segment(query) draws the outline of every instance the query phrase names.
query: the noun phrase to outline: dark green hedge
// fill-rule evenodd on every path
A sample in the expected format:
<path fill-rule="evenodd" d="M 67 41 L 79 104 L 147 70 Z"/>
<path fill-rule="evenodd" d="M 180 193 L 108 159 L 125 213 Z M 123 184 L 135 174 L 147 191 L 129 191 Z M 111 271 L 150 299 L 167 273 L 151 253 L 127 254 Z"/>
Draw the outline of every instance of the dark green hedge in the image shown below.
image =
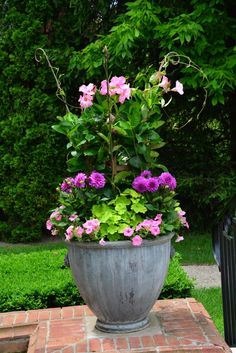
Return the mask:
<path fill-rule="evenodd" d="M 66 253 L 66 249 L 55 248 L 50 251 L 46 250 L 14 253 L 7 252 L 1 255 L 0 262 L 0 312 L 5 312 L 9 311 L 68 306 L 82 304 L 84 303 L 75 285 L 69 269 L 64 266 L 64 256 Z M 192 282 L 180 266 L 180 258 L 178 253 L 171 261 L 166 281 L 163 290 L 161 294 L 161 298 L 177 298 L 190 296 L 190 291 L 193 286 Z"/>

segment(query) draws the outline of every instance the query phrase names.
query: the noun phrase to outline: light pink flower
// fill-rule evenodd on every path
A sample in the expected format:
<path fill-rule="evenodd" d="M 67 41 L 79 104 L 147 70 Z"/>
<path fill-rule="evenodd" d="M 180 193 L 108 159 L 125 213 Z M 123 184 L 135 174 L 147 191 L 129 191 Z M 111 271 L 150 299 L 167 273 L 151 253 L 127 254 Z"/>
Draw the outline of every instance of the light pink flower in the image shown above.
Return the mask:
<path fill-rule="evenodd" d="M 72 214 L 69 218 L 69 220 L 73 222 L 75 220 L 78 218 L 78 215 L 74 213 L 75 214 Z"/>
<path fill-rule="evenodd" d="M 175 241 L 175 242 L 179 242 L 184 240 L 184 238 L 185 237 L 181 236 L 178 235 Z"/>
<path fill-rule="evenodd" d="M 93 96 L 87 94 L 83 94 L 85 95 L 79 97 L 79 100 L 81 108 L 83 108 L 84 109 L 89 107 L 93 105 Z"/>
<path fill-rule="evenodd" d="M 133 247 L 134 246 L 140 246 L 142 243 L 143 239 L 138 235 L 136 235 L 132 240 Z"/>
<path fill-rule="evenodd" d="M 176 212 L 178 213 L 178 216 L 180 220 L 181 224 L 182 224 L 188 229 L 189 229 L 189 225 L 187 221 L 185 216 L 184 215 L 186 214 L 185 211 L 179 210 L 181 211 Z"/>
<path fill-rule="evenodd" d="M 84 85 L 80 86 L 79 91 L 87 95 L 94 95 L 96 91 L 96 86 L 94 84 L 90 83 L 90 84 L 86 86 L 87 85 Z"/>
<path fill-rule="evenodd" d="M 106 243 L 103 238 L 99 241 L 99 243 L 101 246 L 105 246 L 106 244 Z"/>
<path fill-rule="evenodd" d="M 165 92 L 168 92 L 170 89 L 171 82 L 169 80 L 166 76 L 163 76 L 162 79 L 161 84 L 160 82 L 159 87 L 163 88 Z"/>
<path fill-rule="evenodd" d="M 130 98 L 131 92 L 131 90 L 129 84 L 125 84 L 121 86 L 120 90 L 121 92 L 119 97 L 119 101 L 122 105 L 123 104 L 125 100 Z"/>
<path fill-rule="evenodd" d="M 54 219 L 58 221 L 60 221 L 62 217 L 62 215 L 57 211 L 56 211 L 52 212 L 52 214 L 50 215 L 50 219 Z"/>
<path fill-rule="evenodd" d="M 160 234 L 160 228 L 157 226 L 151 226 L 150 231 L 151 234 L 155 236 L 158 236 L 156 235 Z"/>
<path fill-rule="evenodd" d="M 46 225 L 47 230 L 51 230 L 53 226 L 52 222 L 49 220 L 51 219 L 47 220 Z"/>
<path fill-rule="evenodd" d="M 69 226 L 66 230 L 65 236 L 67 241 L 70 241 L 71 240 L 73 236 L 73 232 L 74 228 L 73 226 Z"/>
<path fill-rule="evenodd" d="M 83 226 L 86 230 L 84 231 L 88 234 L 92 233 L 93 232 L 98 230 L 100 226 L 100 221 L 97 219 L 91 219 L 93 220 L 89 220 L 84 223 Z"/>
<path fill-rule="evenodd" d="M 55 236 L 60 232 L 58 230 L 54 228 L 54 229 L 51 230 L 51 234 L 54 236 Z"/>
<path fill-rule="evenodd" d="M 129 237 L 133 235 L 134 231 L 131 227 L 126 227 L 128 228 L 125 228 L 123 232 L 124 236 Z"/>
<path fill-rule="evenodd" d="M 107 80 L 103 80 L 101 83 L 101 87 L 100 92 L 102 95 L 106 95 L 107 93 Z"/>
<path fill-rule="evenodd" d="M 75 228 L 75 234 L 77 237 L 81 238 L 84 231 L 85 230 L 81 227 L 79 226 Z"/>
<path fill-rule="evenodd" d="M 159 222 L 160 225 L 162 222 L 162 214 L 157 214 L 154 219 L 155 221 Z"/>
<path fill-rule="evenodd" d="M 183 84 L 181 83 L 177 80 L 176 82 L 176 86 L 170 90 L 173 91 L 177 92 L 181 95 L 185 94 L 184 93 L 183 88 Z"/>

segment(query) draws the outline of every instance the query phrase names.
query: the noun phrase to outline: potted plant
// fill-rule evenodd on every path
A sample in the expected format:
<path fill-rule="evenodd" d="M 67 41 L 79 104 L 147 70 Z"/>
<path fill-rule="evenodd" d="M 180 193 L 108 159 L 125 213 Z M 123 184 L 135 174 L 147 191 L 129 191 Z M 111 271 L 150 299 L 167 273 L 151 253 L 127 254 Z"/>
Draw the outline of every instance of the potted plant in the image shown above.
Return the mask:
<path fill-rule="evenodd" d="M 178 80 L 173 87 L 165 74 L 170 57 L 166 56 L 158 71 L 152 73 L 151 77 L 146 81 L 142 75 L 138 75 L 132 89 L 124 76 L 109 78 L 106 52 L 105 69 L 106 78 L 99 84 L 81 85 L 79 101 L 81 112 L 79 116 L 70 112 L 66 102 L 67 110 L 66 116 L 58 117 L 59 123 L 53 126 L 54 130 L 67 136 L 69 140 L 67 146 L 69 150 L 68 169 L 71 175 L 64 179 L 57 190 L 59 195 L 57 207 L 53 210 L 47 222 L 47 228 L 54 235 L 60 234 L 65 237 L 69 250 L 69 260 L 72 272 L 82 297 L 97 317 L 96 329 L 108 332 L 128 332 L 142 329 L 148 325 L 148 314 L 161 291 L 167 271 L 170 257 L 171 238 L 175 235 L 178 242 L 184 238 L 179 233 L 182 227 L 189 227 L 175 194 L 176 180 L 158 160 L 158 149 L 165 145 L 159 134 L 160 127 L 164 124 L 161 114 L 161 107 L 167 104 L 164 99 L 166 93 L 175 92 L 183 95 L 183 86 Z M 59 91 L 64 100 L 65 96 L 56 77 Z"/>

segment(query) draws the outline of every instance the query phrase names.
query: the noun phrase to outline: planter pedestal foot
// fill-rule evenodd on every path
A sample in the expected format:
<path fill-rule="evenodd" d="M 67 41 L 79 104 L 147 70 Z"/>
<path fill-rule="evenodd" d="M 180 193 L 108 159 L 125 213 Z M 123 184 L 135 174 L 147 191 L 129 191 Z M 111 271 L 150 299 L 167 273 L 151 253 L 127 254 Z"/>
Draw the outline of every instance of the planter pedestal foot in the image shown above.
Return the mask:
<path fill-rule="evenodd" d="M 98 330 L 103 332 L 114 333 L 122 333 L 127 332 L 125 333 L 132 332 L 133 332 L 141 330 L 149 326 L 150 324 L 149 318 L 147 317 L 137 322 L 117 323 L 106 323 L 101 321 L 97 319 L 95 327 Z"/>

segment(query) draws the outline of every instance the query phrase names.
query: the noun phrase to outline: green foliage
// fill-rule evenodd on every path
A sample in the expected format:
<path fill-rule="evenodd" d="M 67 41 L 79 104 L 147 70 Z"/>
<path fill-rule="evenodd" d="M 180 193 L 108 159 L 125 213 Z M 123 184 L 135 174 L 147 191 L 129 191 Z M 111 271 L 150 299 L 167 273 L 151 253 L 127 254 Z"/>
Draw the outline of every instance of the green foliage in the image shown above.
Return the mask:
<path fill-rule="evenodd" d="M 64 141 L 63 137 L 55 136 L 50 127 L 54 123 L 56 115 L 64 114 L 64 108 L 55 96 L 55 84 L 45 64 L 37 64 L 34 58 L 36 48 L 41 47 L 47 49 L 53 62 L 66 72 L 66 66 L 72 52 L 94 38 L 98 30 L 102 31 L 109 26 L 108 18 L 112 19 L 117 12 L 122 10 L 122 6 L 118 0 L 115 5 L 111 6 L 105 1 L 91 1 L 91 6 L 85 1 L 73 1 L 66 3 L 62 0 L 49 2 L 44 0 L 38 2 L 10 0 L 6 2 L 1 2 L 0 23 L 1 40 L 0 45 L 0 64 L 1 68 L 0 83 L 1 94 L 0 101 L 0 138 L 1 142 L 0 149 L 1 158 L 0 165 L 0 239 L 16 242 L 23 242 L 37 240 L 45 234 L 45 220 L 47 216 L 47 210 L 53 206 L 53 192 L 60 176 L 65 175 L 65 156 Z M 72 97 L 75 84 L 70 85 L 70 92 Z M 60 76 L 60 80 L 65 80 L 65 91 L 67 88 L 65 76 Z M 76 12 L 80 8 L 81 16 Z"/>
<path fill-rule="evenodd" d="M 24 251 L 17 252 L 6 251 L 6 254 L 2 254 L 0 260 L 0 275 L 1 279 L 0 286 L 0 311 L 3 312 L 19 310 L 26 310 L 43 308 L 58 307 L 83 304 L 84 303 L 75 285 L 71 275 L 71 271 L 63 265 L 64 257 L 67 249 L 53 248 L 49 251 L 46 250 L 28 251 L 26 247 Z M 175 256 L 171 263 L 167 280 L 163 290 L 162 298 L 177 297 L 189 295 L 189 288 L 191 288 L 191 282 L 181 270 L 179 262 L 179 257 Z"/>
<path fill-rule="evenodd" d="M 181 256 L 177 253 L 176 253 L 174 257 L 172 259 L 170 263 L 168 271 L 168 275 L 165 281 L 164 286 L 161 293 L 160 298 L 165 299 L 179 298 L 188 297 L 190 296 L 191 290 L 194 286 L 193 282 L 188 276 L 181 266 L 180 265 Z"/>

